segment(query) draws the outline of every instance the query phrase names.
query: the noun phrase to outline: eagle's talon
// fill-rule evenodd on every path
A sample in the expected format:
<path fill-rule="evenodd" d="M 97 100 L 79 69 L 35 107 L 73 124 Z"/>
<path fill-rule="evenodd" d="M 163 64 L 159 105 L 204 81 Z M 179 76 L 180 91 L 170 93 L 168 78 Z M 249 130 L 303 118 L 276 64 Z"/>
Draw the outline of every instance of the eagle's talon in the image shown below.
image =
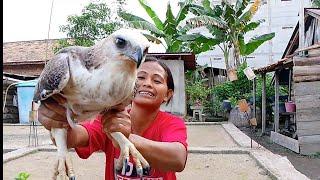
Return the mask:
<path fill-rule="evenodd" d="M 73 171 L 72 164 L 70 157 L 68 155 L 65 157 L 58 157 L 58 159 L 56 161 L 54 169 L 55 170 L 53 175 L 52 179 L 57 180 L 74 180 L 76 179 Z"/>
<path fill-rule="evenodd" d="M 138 177 L 142 177 L 143 176 L 143 172 L 142 168 L 137 168 L 137 173 Z"/>
<path fill-rule="evenodd" d="M 149 167 L 151 166 L 146 166 L 148 167 L 143 168 L 143 175 L 148 176 L 150 175 L 151 168 Z"/>
<path fill-rule="evenodd" d="M 128 163 L 129 162 L 129 158 L 127 156 L 125 159 L 124 157 L 122 170 L 122 174 L 123 176 L 126 172 L 130 171 L 130 167 Z"/>

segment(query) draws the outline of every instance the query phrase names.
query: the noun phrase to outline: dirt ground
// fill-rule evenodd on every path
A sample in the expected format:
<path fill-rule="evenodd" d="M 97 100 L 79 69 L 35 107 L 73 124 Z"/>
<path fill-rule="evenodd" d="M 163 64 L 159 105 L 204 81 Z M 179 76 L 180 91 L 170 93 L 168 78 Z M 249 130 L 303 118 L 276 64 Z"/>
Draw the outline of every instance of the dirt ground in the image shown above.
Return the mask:
<path fill-rule="evenodd" d="M 189 154 L 187 163 L 185 168 L 182 173 L 177 173 L 177 178 L 183 180 L 196 180 L 194 179 L 203 180 L 227 179 L 230 180 L 264 180 L 271 179 L 267 174 L 267 172 L 258 166 L 254 160 L 247 154 Z"/>
<path fill-rule="evenodd" d="M 177 174 L 178 179 L 189 180 L 199 179 L 203 180 L 210 179 L 270 179 L 270 178 L 263 169 L 258 166 L 254 160 L 248 154 L 207 154 L 189 153 L 185 170 L 182 172 Z M 13 179 L 20 171 L 25 171 L 31 174 L 30 179 L 37 180 L 49 179 L 52 174 L 53 161 L 55 160 L 56 154 L 55 152 L 46 152 L 40 151 L 8 162 L 3 165 L 4 175 L 4 179 Z M 198 125 L 194 126 L 187 126 L 188 138 L 189 147 L 225 147 L 225 148 L 238 146 L 221 125 Z M 99 180 L 104 178 L 105 157 L 103 153 L 96 153 L 87 160 L 83 160 L 78 157 L 75 152 L 71 152 L 74 163 L 74 169 L 77 174 L 78 180 L 86 179 Z M 28 142 L 29 126 L 4 126 L 4 132 L 3 136 L 4 140 L 4 149 L 11 149 L 28 146 Z M 46 131 L 41 125 L 38 129 L 39 144 L 50 144 L 51 142 L 47 129 Z"/>
<path fill-rule="evenodd" d="M 189 154 L 185 170 L 181 173 L 177 173 L 177 179 L 186 180 L 190 180 L 199 179 L 203 180 L 222 179 L 236 180 L 240 179 L 253 180 L 263 180 L 272 179 L 267 175 L 266 171 L 259 167 L 253 159 L 248 154 L 194 154 Z M 20 172 L 25 171 L 29 173 L 32 180 L 38 180 L 49 179 L 53 173 L 52 169 L 56 154 L 55 152 L 38 152 L 10 161 L 3 166 L 4 174 L 3 179 L 13 179 Z M 89 159 L 85 160 L 78 158 L 75 152 L 71 152 L 75 171 L 77 175 L 77 180 L 99 180 L 104 179 L 104 166 L 105 158 L 104 153 L 94 153 Z"/>
<path fill-rule="evenodd" d="M 251 137 L 257 142 L 275 154 L 278 154 L 282 156 L 286 156 L 288 159 L 297 170 L 304 174 L 308 177 L 313 180 L 320 180 L 320 158 L 318 155 L 317 157 L 313 156 L 306 156 L 298 154 L 271 141 L 267 135 L 263 136 L 260 136 L 261 132 L 262 131 L 258 131 L 251 135 L 251 132 L 249 128 L 244 127 L 242 128 L 238 128 L 248 136 Z"/>
<path fill-rule="evenodd" d="M 189 147 L 236 147 L 238 146 L 221 125 L 191 125 L 187 126 L 188 139 L 188 143 Z"/>

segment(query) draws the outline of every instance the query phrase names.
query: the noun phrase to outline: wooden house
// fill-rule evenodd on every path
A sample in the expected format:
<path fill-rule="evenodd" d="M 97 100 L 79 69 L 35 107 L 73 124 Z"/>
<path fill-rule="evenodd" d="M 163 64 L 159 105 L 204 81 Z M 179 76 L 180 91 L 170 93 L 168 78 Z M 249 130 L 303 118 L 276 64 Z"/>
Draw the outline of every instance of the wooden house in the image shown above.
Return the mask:
<path fill-rule="evenodd" d="M 266 73 L 274 72 L 274 76 L 275 98 L 274 102 L 275 106 L 274 111 L 274 126 L 270 137 L 273 141 L 298 153 L 305 154 L 312 154 L 320 152 L 320 9 L 308 8 L 305 11 L 304 25 L 305 29 L 304 33 L 306 35 L 303 41 L 307 47 L 303 48 L 299 48 L 299 25 L 297 25 L 293 33 L 281 60 L 277 62 L 261 68 L 255 69 L 255 73 L 261 74 L 263 79 L 262 96 L 262 132 L 265 133 L 266 123 L 266 88 L 265 79 Z M 296 110 L 288 112 L 287 107 L 285 112 L 281 111 L 279 96 L 279 89 L 282 84 L 288 86 L 288 97 L 285 101 L 294 101 Z M 279 119 L 285 117 L 286 121 L 283 123 L 279 122 Z"/>
<path fill-rule="evenodd" d="M 3 111 L 3 123 L 19 123 L 19 118 L 17 100 L 17 89 L 15 83 L 22 81 L 31 80 L 37 78 L 40 74 L 45 64 L 45 59 L 48 59 L 53 56 L 53 51 L 51 50 L 57 41 L 58 40 L 36 40 L 34 41 L 29 41 L 9 42 L 3 43 L 3 102 L 5 105 Z M 45 50 L 48 49 L 48 51 Z"/>

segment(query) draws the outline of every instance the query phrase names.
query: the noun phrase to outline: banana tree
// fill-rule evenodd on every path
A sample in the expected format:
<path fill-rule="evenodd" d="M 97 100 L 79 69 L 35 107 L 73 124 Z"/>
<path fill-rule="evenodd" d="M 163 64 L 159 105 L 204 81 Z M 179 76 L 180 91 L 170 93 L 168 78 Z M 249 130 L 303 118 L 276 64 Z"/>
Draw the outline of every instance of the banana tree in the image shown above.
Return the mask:
<path fill-rule="evenodd" d="M 253 37 L 247 42 L 244 41 L 244 35 L 249 32 L 257 28 L 265 20 L 252 21 L 252 16 L 257 12 L 259 5 L 260 7 L 261 0 L 255 0 L 253 4 L 248 8 L 250 0 L 237 0 L 235 4 L 231 4 L 228 0 L 222 0 L 221 4 L 217 5 L 211 5 L 210 0 L 203 0 L 201 5 L 193 5 L 189 7 L 189 11 L 193 13 L 196 17 L 191 18 L 187 20 L 187 24 L 192 28 L 202 27 L 203 26 L 207 27 L 212 36 L 209 41 L 214 41 L 222 51 L 223 53 L 227 70 L 234 68 L 235 69 L 241 64 L 240 57 L 244 57 L 252 53 L 261 45 L 265 42 L 272 39 L 275 35 L 275 33 L 270 33 L 257 36 Z M 229 62 L 230 58 L 234 60 L 234 65 Z"/>
<path fill-rule="evenodd" d="M 144 0 L 138 0 L 139 4 L 142 6 L 152 20 L 154 22 L 152 23 L 140 17 L 126 12 L 120 12 L 118 15 L 128 22 L 129 25 L 137 29 L 146 30 L 152 33 L 146 36 L 149 40 L 157 42 L 162 44 L 166 48 L 166 52 L 177 52 L 190 51 L 188 44 L 192 42 L 192 43 L 197 45 L 192 46 L 192 51 L 196 54 L 205 50 L 209 50 L 214 46 L 208 46 L 207 43 L 210 39 L 200 34 L 196 35 L 190 35 L 186 34 L 188 29 L 191 29 L 185 27 L 181 25 L 186 16 L 188 12 L 188 8 L 192 5 L 191 0 L 187 0 L 178 4 L 180 8 L 178 14 L 175 16 L 173 15 L 171 6 L 169 1 L 167 5 L 166 18 L 164 22 L 160 20 L 160 19 L 154 10 L 150 6 L 146 4 Z M 162 42 L 161 40 L 158 40 L 162 38 L 166 42 Z"/>

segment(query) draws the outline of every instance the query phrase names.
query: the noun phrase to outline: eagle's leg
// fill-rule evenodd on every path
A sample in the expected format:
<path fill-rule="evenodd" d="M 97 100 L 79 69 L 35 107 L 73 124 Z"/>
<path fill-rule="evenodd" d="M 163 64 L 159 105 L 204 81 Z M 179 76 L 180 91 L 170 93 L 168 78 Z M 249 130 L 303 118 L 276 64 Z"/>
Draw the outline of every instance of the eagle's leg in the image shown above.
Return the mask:
<path fill-rule="evenodd" d="M 61 128 L 52 128 L 51 130 L 51 134 L 56 144 L 58 153 L 58 156 L 55 164 L 54 175 L 53 179 L 64 180 L 75 180 L 75 176 L 73 172 L 72 162 L 68 152 L 67 145 L 67 129 Z"/>
<path fill-rule="evenodd" d="M 121 174 L 124 175 L 125 175 L 126 171 L 126 167 L 128 166 L 129 158 L 129 152 L 130 152 L 136 165 L 136 168 L 138 176 L 142 177 L 143 174 L 149 174 L 150 168 L 149 164 L 141 154 L 136 148 L 122 133 L 118 132 L 113 132 L 115 133 L 111 133 L 111 135 L 118 143 L 120 147 L 121 152 L 120 153 L 119 161 L 116 162 L 116 170 L 119 171 L 121 170 Z"/>
<path fill-rule="evenodd" d="M 75 176 L 73 172 L 72 162 L 68 152 L 67 145 L 67 129 L 59 128 L 52 128 L 51 130 L 51 134 L 55 141 L 57 147 L 58 155 L 55 165 L 55 170 L 53 179 L 62 180 L 75 180 Z"/>
<path fill-rule="evenodd" d="M 55 164 L 55 170 L 53 179 L 64 180 L 75 180 L 75 176 L 72 163 L 71 158 L 68 152 L 67 143 L 67 129 L 63 128 L 52 128 L 51 131 L 51 135 L 54 140 L 57 147 L 58 153 L 58 158 Z M 71 127 L 74 127 L 74 124 L 71 118 L 71 112 L 70 108 L 67 107 L 67 119 Z"/>

